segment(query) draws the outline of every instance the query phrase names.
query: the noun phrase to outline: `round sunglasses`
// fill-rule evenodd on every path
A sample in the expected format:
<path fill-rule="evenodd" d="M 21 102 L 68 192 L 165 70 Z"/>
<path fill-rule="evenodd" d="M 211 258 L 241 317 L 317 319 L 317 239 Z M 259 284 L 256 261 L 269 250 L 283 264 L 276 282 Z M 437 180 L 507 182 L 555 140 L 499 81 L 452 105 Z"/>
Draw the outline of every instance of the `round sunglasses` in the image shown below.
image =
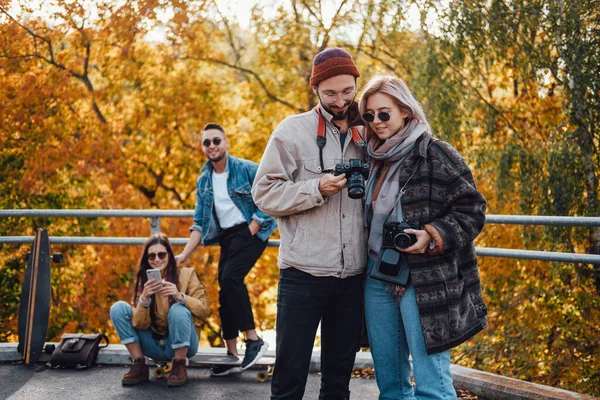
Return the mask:
<path fill-rule="evenodd" d="M 167 256 L 167 252 L 160 252 L 158 253 L 148 253 L 147 256 L 148 260 L 152 261 L 156 259 L 157 256 L 160 260 L 164 260 Z"/>
<path fill-rule="evenodd" d="M 222 139 L 218 137 L 216 137 L 212 139 L 212 144 L 216 145 L 214 146 L 219 146 L 221 143 Z M 209 147 L 211 144 L 211 139 L 205 139 L 202 143 L 203 146 L 205 147 Z"/>
<path fill-rule="evenodd" d="M 384 122 L 389 121 L 391 117 L 390 113 L 386 112 L 379 112 L 378 114 L 377 112 L 377 117 L 382 121 Z M 375 114 L 373 113 L 363 113 L 362 116 L 363 120 L 370 123 L 374 121 L 375 119 Z"/>

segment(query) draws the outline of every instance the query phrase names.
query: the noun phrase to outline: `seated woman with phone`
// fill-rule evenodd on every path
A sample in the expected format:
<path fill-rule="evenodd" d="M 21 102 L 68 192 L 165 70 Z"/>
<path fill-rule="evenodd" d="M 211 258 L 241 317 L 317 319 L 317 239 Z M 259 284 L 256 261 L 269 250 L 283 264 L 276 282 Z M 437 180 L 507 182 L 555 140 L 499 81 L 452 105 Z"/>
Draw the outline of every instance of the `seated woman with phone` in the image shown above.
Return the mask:
<path fill-rule="evenodd" d="M 172 369 L 167 382 L 169 386 L 182 386 L 187 380 L 187 359 L 196 353 L 199 341 L 194 325 L 193 317 L 202 319 L 208 316 L 210 304 L 205 288 L 192 268 L 184 268 L 178 269 L 172 248 L 166 235 L 158 233 L 153 235 L 146 241 L 136 274 L 134 289 L 133 306 L 123 301 L 116 302 L 110 309 L 110 316 L 121 341 L 125 345 L 133 360 L 132 369 L 122 377 L 122 385 L 133 385 L 149 380 L 149 371 L 144 355 L 161 362 L 172 360 Z"/>

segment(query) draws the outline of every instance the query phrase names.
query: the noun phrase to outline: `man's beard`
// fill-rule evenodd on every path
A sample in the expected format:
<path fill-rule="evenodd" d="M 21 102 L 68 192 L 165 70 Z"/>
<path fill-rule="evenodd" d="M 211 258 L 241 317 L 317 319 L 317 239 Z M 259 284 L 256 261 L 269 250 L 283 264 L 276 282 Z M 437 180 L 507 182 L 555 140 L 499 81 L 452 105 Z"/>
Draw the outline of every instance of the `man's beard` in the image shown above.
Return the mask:
<path fill-rule="evenodd" d="M 224 152 L 222 153 L 220 153 L 211 158 L 212 157 L 207 157 L 211 162 L 216 163 L 220 161 L 225 157 L 226 153 Z"/>
<path fill-rule="evenodd" d="M 344 120 L 347 118 L 349 110 L 350 110 L 350 106 L 354 100 L 346 101 L 344 104 L 342 108 L 346 108 L 344 112 L 338 113 L 340 112 L 334 112 L 329 106 L 325 105 L 323 101 L 320 96 L 318 96 L 322 107 L 329 113 L 332 115 L 332 119 L 335 120 Z"/>

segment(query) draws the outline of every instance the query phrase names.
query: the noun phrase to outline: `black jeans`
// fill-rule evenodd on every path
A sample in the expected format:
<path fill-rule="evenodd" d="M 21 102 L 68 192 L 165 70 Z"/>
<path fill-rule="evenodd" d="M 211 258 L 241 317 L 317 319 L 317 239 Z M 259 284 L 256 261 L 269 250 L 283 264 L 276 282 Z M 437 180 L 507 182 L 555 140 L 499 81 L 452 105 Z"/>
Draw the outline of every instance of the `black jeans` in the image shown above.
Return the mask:
<path fill-rule="evenodd" d="M 248 293 L 244 280 L 266 247 L 267 243 L 252 235 L 247 224 L 242 224 L 223 230 L 220 236 L 221 251 L 218 269 L 218 281 L 220 286 L 219 299 L 220 306 L 219 310 L 224 340 L 236 339 L 241 331 L 246 331 L 255 328 L 254 320 Z"/>
<path fill-rule="evenodd" d="M 292 268 L 281 270 L 278 292 L 276 336 L 276 358 L 272 386 L 271 399 L 302 399 L 305 389 L 316 331 L 321 321 L 321 376 L 320 400 L 349 399 L 349 382 L 359 344 L 362 312 L 362 275 L 341 279 L 333 277 L 316 277 Z"/>

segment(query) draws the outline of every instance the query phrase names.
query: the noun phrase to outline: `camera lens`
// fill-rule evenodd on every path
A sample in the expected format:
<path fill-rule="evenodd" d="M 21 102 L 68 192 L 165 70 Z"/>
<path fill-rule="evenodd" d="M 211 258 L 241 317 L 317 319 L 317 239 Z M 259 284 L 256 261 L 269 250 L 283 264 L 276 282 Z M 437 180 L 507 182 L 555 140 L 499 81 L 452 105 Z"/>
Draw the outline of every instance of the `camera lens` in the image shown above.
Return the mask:
<path fill-rule="evenodd" d="M 361 174 L 357 173 L 352 173 L 348 179 L 348 196 L 353 199 L 359 199 L 363 197 L 365 193 L 364 180 Z"/>
<path fill-rule="evenodd" d="M 413 243 L 412 239 L 408 234 L 404 233 L 398 233 L 394 238 L 394 243 L 397 248 L 402 248 L 402 249 L 410 247 Z"/>

